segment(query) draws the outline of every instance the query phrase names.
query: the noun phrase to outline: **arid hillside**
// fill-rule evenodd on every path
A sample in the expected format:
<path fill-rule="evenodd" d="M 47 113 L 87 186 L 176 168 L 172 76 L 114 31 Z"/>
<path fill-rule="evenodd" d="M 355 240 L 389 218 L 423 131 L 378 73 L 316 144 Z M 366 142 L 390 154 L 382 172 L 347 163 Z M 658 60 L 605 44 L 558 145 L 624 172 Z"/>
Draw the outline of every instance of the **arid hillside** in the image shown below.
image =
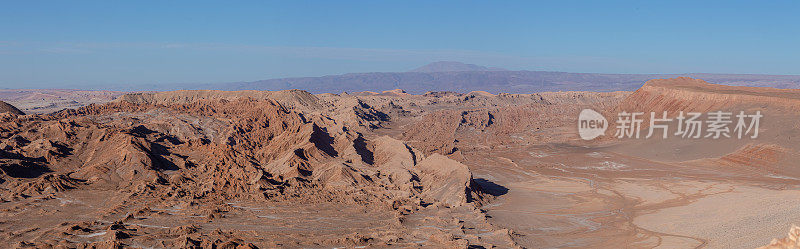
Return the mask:
<path fill-rule="evenodd" d="M 136 246 L 163 247 L 247 245 L 260 247 L 291 246 L 413 245 L 417 243 L 432 246 L 513 244 L 509 237 L 484 221 L 475 209 L 485 198 L 466 166 L 441 155 L 421 153 L 401 141 L 386 137 L 367 138 L 355 130 L 368 130 L 370 126 L 349 128 L 345 123 L 370 124 L 358 114 L 378 113 L 362 103 L 343 109 L 341 115 L 326 116 L 303 110 L 320 110 L 317 97 L 300 92 L 252 93 L 183 92 L 127 95 L 114 102 L 44 115 L 24 115 L 5 113 L 0 127 L 3 151 L 0 180 L 0 198 L 3 202 L 2 240 L 8 245 L 45 247 L 54 246 Z M 422 219 L 417 225 L 448 223 L 451 216 L 461 216 L 459 223 L 467 222 L 490 232 L 451 231 L 417 232 L 406 216 L 427 212 L 434 220 Z M 318 226 L 304 222 L 309 211 L 320 214 L 310 218 L 351 216 L 342 220 Z M 257 230 L 237 228 L 243 219 L 265 220 Z M 273 232 L 271 226 L 295 227 L 304 223 L 312 227 Z M 299 234 L 317 234 L 312 241 Z M 357 226 L 345 226 L 343 222 L 361 224 Z"/>
<path fill-rule="evenodd" d="M 0 235 L 3 247 L 156 247 L 326 248 L 335 247 L 532 248 L 563 247 L 616 248 L 714 248 L 780 246 L 797 242 L 794 228 L 787 239 L 779 239 L 793 223 L 799 223 L 800 147 L 791 139 L 800 135 L 798 126 L 800 93 L 794 90 L 716 85 L 688 77 L 648 81 L 635 92 L 547 92 L 524 94 L 493 94 L 485 91 L 408 93 L 401 89 L 373 92 L 312 94 L 303 90 L 269 91 L 190 90 L 124 94 L 113 100 L 50 113 L 26 115 L 8 104 L 0 115 Z M 667 137 L 633 138 L 615 136 L 617 115 L 621 112 L 667 112 L 667 118 L 676 119 L 680 112 L 763 113 L 757 137 L 734 137 L 689 139 L 676 135 L 674 119 Z M 604 137 L 589 141 L 579 139 L 576 120 L 583 109 L 594 109 L 610 121 Z M 650 116 L 642 119 L 642 132 L 648 133 Z"/>
<path fill-rule="evenodd" d="M 0 101 L 0 113 L 10 113 L 18 115 L 24 115 L 24 112 L 23 112 L 14 106 L 9 104 L 5 102 Z"/>

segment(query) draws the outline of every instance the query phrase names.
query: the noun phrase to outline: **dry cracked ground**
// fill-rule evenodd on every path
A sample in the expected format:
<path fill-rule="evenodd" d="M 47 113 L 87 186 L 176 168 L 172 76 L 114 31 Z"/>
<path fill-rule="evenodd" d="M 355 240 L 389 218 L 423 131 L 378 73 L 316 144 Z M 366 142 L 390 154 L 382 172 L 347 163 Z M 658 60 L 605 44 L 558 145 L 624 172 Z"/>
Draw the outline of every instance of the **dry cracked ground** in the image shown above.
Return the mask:
<path fill-rule="evenodd" d="M 757 248 L 797 248 L 800 228 L 789 228 L 800 221 L 800 147 L 793 139 L 800 139 L 800 90 L 722 86 L 688 78 L 649 81 L 636 92 L 573 92 L 514 94 L 432 92 L 413 96 L 401 90 L 313 95 L 303 91 L 182 91 L 109 95 L 80 107 L 43 114 L 26 114 L 7 103 L 0 106 L 0 242 L 3 248 L 279 248 L 387 248 Z M 763 115 L 758 138 L 688 139 L 616 139 L 611 128 L 602 138 L 585 142 L 577 136 L 577 116 L 585 108 L 595 109 L 613 121 L 617 112 L 677 112 L 760 111 Z"/>

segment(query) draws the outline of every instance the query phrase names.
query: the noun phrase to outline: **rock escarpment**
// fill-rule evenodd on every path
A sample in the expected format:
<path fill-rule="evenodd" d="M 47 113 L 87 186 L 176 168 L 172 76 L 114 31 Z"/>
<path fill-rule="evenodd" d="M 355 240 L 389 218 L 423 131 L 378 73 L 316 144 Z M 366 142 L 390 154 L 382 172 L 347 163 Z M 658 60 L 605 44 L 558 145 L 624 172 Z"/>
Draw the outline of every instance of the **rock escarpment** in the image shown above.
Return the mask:
<path fill-rule="evenodd" d="M 624 100 L 619 106 L 619 110 L 636 111 L 640 110 L 673 112 L 682 111 L 689 111 L 704 112 L 729 109 L 735 107 L 764 107 L 769 106 L 771 110 L 792 110 L 797 111 L 800 104 L 800 90 L 794 89 L 781 89 L 762 87 L 746 87 L 711 84 L 699 79 L 684 77 L 679 78 L 650 80 Z"/>
<path fill-rule="evenodd" d="M 174 104 L 135 104 L 125 101 L 90 106 L 76 110 L 69 110 L 30 120 L 11 118 L 3 124 L 9 128 L 3 133 L 4 157 L 17 166 L 6 166 L 5 175 L 10 178 L 21 176 L 38 177 L 42 175 L 61 174 L 84 184 L 118 188 L 135 188 L 167 186 L 174 189 L 160 194 L 179 196 L 233 198 L 246 196 L 264 198 L 283 197 L 285 192 L 317 187 L 335 192 L 354 191 L 366 185 L 392 189 L 414 190 L 403 186 L 414 183 L 419 176 L 414 167 L 423 156 L 414 154 L 404 143 L 388 138 L 368 142 L 361 134 L 336 125 L 333 119 L 290 111 L 275 101 L 243 98 L 232 100 L 194 100 L 184 103 L 180 101 Z M 406 157 L 420 157 L 410 162 L 398 163 L 396 159 L 383 159 L 404 152 Z M 387 196 L 391 198 L 413 198 L 415 193 L 409 192 L 404 196 Z M 393 176 L 406 174 L 402 178 L 383 178 L 382 175 Z M 369 193 L 380 197 L 385 193 Z"/>
<path fill-rule="evenodd" d="M 117 217 L 133 212 L 128 206 L 146 203 L 153 205 L 178 205 L 187 210 L 199 209 L 200 216 L 213 221 L 225 216 L 235 202 L 269 203 L 273 205 L 321 205 L 335 203 L 344 209 L 362 209 L 399 215 L 411 213 L 427 206 L 460 207 L 479 200 L 480 194 L 465 165 L 437 155 L 426 157 L 404 142 L 388 137 L 368 138 L 347 125 L 375 126 L 388 117 L 359 100 L 341 108 L 345 111 L 323 115 L 312 111 L 322 105 L 313 95 L 291 100 L 274 100 L 270 97 L 254 98 L 250 95 L 233 97 L 224 92 L 193 92 L 174 95 L 145 94 L 128 95 L 117 101 L 44 115 L 30 116 L 0 115 L 0 200 L 20 202 L 59 197 L 82 191 L 100 191 L 120 204 L 99 212 L 102 217 Z M 111 240 L 124 244 L 166 232 L 141 230 Z M 73 245 L 59 235 L 44 231 L 40 236 L 50 236 L 54 241 L 30 243 L 37 246 Z M 202 233 L 184 241 L 200 245 L 203 238 L 217 238 L 223 235 Z M 120 223 L 129 226 L 136 219 L 127 217 Z M 91 233 L 81 234 L 70 231 L 72 237 L 85 238 Z M 387 244 L 394 240 L 389 235 L 373 235 L 386 237 Z M 86 231 L 96 230 L 98 225 L 89 225 Z M 140 210 L 142 216 L 155 211 Z M 352 119 L 358 122 L 346 122 L 342 119 Z M 327 241 L 333 244 L 345 242 Z"/>
<path fill-rule="evenodd" d="M 12 105 L 9 104 L 5 102 L 0 101 L 0 113 L 9 113 L 17 115 L 24 115 L 25 113 L 20 110 Z"/>

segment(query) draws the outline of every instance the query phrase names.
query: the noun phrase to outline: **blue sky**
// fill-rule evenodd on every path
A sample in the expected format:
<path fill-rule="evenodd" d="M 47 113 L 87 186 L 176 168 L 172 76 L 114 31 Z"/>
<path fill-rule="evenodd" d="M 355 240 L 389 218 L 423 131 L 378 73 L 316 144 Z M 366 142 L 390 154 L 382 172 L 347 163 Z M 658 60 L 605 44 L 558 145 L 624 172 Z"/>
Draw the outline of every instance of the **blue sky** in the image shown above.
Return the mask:
<path fill-rule="evenodd" d="M 385 71 L 405 71 L 433 61 L 449 60 L 521 70 L 617 73 L 687 73 L 691 72 L 734 73 L 800 74 L 800 4 L 793 1 L 417 1 L 128 1 L 0 1 L 0 88 L 76 88 L 99 89 L 113 85 L 143 86 L 160 84 L 247 81 L 280 77 L 315 76 L 356 72 Z"/>

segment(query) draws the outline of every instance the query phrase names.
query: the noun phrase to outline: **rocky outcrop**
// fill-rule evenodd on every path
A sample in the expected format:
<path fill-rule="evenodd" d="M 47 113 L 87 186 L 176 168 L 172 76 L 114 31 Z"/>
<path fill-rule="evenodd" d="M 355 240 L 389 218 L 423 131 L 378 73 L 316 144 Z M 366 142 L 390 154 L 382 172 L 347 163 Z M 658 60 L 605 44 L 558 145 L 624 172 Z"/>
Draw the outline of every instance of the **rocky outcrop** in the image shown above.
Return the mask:
<path fill-rule="evenodd" d="M 440 202 L 449 206 L 461 206 L 480 198 L 478 185 L 473 180 L 472 175 L 467 166 L 439 154 L 433 154 L 420 162 L 415 168 L 419 173 L 421 182 L 423 186 L 423 196 L 435 202 Z"/>
<path fill-rule="evenodd" d="M 190 103 L 202 100 L 225 100 L 230 101 L 238 99 L 249 98 L 261 100 L 269 99 L 277 102 L 286 107 L 293 108 L 322 109 L 324 104 L 314 95 L 302 90 L 264 91 L 255 91 L 251 90 L 237 91 L 201 90 L 181 90 L 177 91 L 158 92 L 142 93 L 133 93 L 122 95 L 114 101 L 123 101 L 138 104 L 167 105 L 168 104 L 181 104 Z"/>
<path fill-rule="evenodd" d="M 800 227 L 796 226 L 797 225 L 792 225 L 788 234 L 788 236 L 782 239 L 773 239 L 769 245 L 763 246 L 757 249 L 796 249 L 800 248 Z"/>
<path fill-rule="evenodd" d="M 685 77 L 668 79 L 656 79 L 647 81 L 642 87 L 634 92 L 621 103 L 618 109 L 628 111 L 648 111 L 676 113 L 680 111 L 691 112 L 702 112 L 724 110 L 746 106 L 752 107 L 757 106 L 769 106 L 773 111 L 786 110 L 792 110 L 797 111 L 800 106 L 800 90 L 792 89 L 780 89 L 761 87 L 745 87 L 710 84 L 702 80 Z"/>
<path fill-rule="evenodd" d="M 507 94 L 492 95 L 473 93 L 464 95 L 451 93 L 442 95 L 432 93 L 426 98 L 433 98 L 436 104 L 449 108 L 436 108 L 429 112 L 424 112 L 412 125 L 408 125 L 403 134 L 403 138 L 425 153 L 438 153 L 448 155 L 458 152 L 459 147 L 474 147 L 479 145 L 502 146 L 516 143 L 539 142 L 567 139 L 561 130 L 553 130 L 574 122 L 582 108 L 592 108 L 600 110 L 611 109 L 627 96 L 628 92 L 599 93 L 577 92 L 557 92 L 559 93 Z"/>
<path fill-rule="evenodd" d="M 0 234 L 0 238 L 37 247 L 72 246 L 100 241 L 121 246 L 138 245 L 160 247 L 247 245 L 251 242 L 268 247 L 303 246 L 379 246 L 437 247 L 479 245 L 489 246 L 499 237 L 502 245 L 511 241 L 509 232 L 496 233 L 479 210 L 470 206 L 482 204 L 485 198 L 466 165 L 435 152 L 417 149 L 413 141 L 404 141 L 397 132 L 387 134 L 388 129 L 420 117 L 434 125 L 410 123 L 412 127 L 439 129 L 435 116 L 423 117 L 420 105 L 441 103 L 446 106 L 453 104 L 494 105 L 501 97 L 477 93 L 467 100 L 462 93 L 446 97 L 447 101 L 395 92 L 391 94 L 364 96 L 327 94 L 316 96 L 299 91 L 265 92 L 176 91 L 125 95 L 116 101 L 42 115 L 0 115 L 0 202 L 14 212 L 25 212 L 26 203 L 54 207 L 41 210 L 46 215 L 67 211 L 80 211 L 53 223 L 55 230 L 30 230 L 23 236 Z M 451 143 L 461 138 L 458 132 L 511 132 L 515 114 L 505 115 L 498 109 L 478 109 L 447 114 Z M 250 222 L 259 222 L 258 235 L 247 231 L 215 229 L 249 226 Z M 310 231 L 324 235 L 318 240 L 297 239 L 292 237 Z M 504 96 L 520 103 L 542 101 L 540 97 Z M 343 222 L 365 227 L 328 228 L 338 222 L 337 217 L 344 217 Z M 456 228 L 429 233 L 428 228 L 418 231 L 417 226 Z M 267 226 L 296 228 L 276 233 Z M 13 225 L 35 226 L 31 222 L 13 221 Z M 78 224 L 81 219 L 104 221 Z M 487 231 L 475 234 L 476 228 Z M 173 222 L 185 226 L 172 227 Z"/>
<path fill-rule="evenodd" d="M 450 205 L 461 205 L 471 200 L 464 194 L 470 192 L 471 178 L 456 178 L 464 188 L 456 189 L 450 184 L 443 188 L 435 178 L 445 179 L 448 172 L 462 174 L 451 169 L 468 170 L 453 162 L 440 160 L 423 164 L 425 172 L 416 169 L 423 155 L 403 142 L 387 137 L 380 137 L 373 141 L 367 140 L 337 121 L 355 117 L 320 116 L 289 110 L 274 100 L 259 100 L 251 98 L 215 99 L 211 91 L 197 95 L 127 95 L 121 100 L 102 105 L 92 105 L 75 110 L 68 110 L 31 119 L 10 119 L 6 125 L 9 129 L 2 133 L 5 157 L 4 178 L 16 184 L 28 182 L 25 178 L 53 179 L 25 187 L 40 192 L 48 188 L 57 191 L 89 185 L 94 187 L 171 198 L 186 196 L 203 199 L 276 199 L 289 198 L 312 199 L 320 197 L 308 190 L 327 192 L 326 197 L 344 201 L 363 200 L 380 205 L 385 199 L 433 197 L 432 201 L 443 201 Z M 351 114 L 367 121 L 382 121 L 382 117 L 363 102 L 356 101 Z M 435 171 L 440 163 L 450 171 Z M 458 201 L 447 199 L 448 191 L 456 197 Z M 435 194 L 429 194 L 429 189 L 436 189 Z"/>
<path fill-rule="evenodd" d="M 337 101 L 331 103 L 335 108 L 331 111 L 325 114 L 349 127 L 362 127 L 370 130 L 382 127 L 386 122 L 390 121 L 390 116 L 376 109 L 359 99 L 355 98 L 337 98 Z"/>
<path fill-rule="evenodd" d="M 13 106 L 5 102 L 0 101 L 0 113 L 9 113 L 17 115 L 24 115 L 25 113 Z"/>

